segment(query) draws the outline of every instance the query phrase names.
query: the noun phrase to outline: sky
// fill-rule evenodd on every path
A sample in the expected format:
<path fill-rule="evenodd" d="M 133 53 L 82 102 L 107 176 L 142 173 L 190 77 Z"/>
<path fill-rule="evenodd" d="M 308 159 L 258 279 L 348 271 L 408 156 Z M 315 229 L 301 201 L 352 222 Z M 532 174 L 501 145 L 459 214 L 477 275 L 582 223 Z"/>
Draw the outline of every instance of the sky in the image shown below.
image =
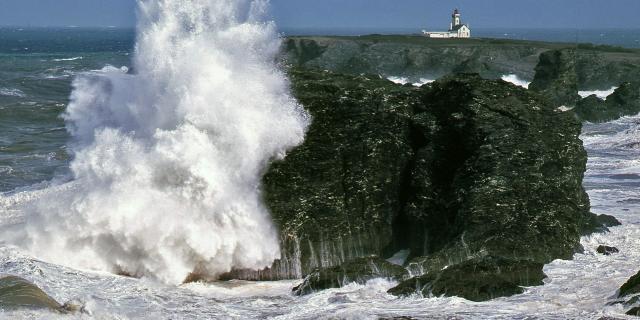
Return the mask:
<path fill-rule="evenodd" d="M 271 16 L 282 29 L 301 29 L 310 28 L 321 29 L 344 28 L 433 28 L 447 29 L 449 22 L 451 10 L 457 6 L 462 12 L 464 21 L 477 28 L 640 28 L 636 15 L 640 12 L 640 0 L 272 0 Z M 11 26 L 105 26 L 131 27 L 135 25 L 135 0 L 0 0 L 0 25 Z"/>

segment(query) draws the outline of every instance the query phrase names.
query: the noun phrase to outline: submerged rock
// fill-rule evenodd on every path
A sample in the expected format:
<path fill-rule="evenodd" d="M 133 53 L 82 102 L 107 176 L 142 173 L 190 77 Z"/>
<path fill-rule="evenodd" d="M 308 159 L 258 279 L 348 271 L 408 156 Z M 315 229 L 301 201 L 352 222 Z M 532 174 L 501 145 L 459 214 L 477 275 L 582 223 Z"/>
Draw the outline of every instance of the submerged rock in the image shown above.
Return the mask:
<path fill-rule="evenodd" d="M 624 116 L 631 116 L 640 113 L 640 82 L 625 82 L 610 95 L 604 101 L 596 97 L 590 96 L 579 102 L 574 110 L 576 114 L 581 120 L 593 122 L 604 122 L 614 120 Z"/>
<path fill-rule="evenodd" d="M 498 297 L 507 296 L 524 292 L 523 286 L 542 285 L 546 276 L 542 270 L 543 264 L 525 260 L 513 260 L 500 257 L 483 257 L 465 261 L 438 271 L 431 271 L 424 275 L 410 279 L 389 290 L 389 293 L 396 295 L 409 295 L 417 293 L 426 296 L 458 296 L 473 301 L 484 301 Z"/>
<path fill-rule="evenodd" d="M 63 306 L 56 301 L 35 285 L 27 280 L 13 276 L 7 276 L 0 279 L 0 308 L 5 310 L 26 308 L 31 309 L 47 309 L 59 311 L 63 311 Z"/>
<path fill-rule="evenodd" d="M 354 282 L 362 284 L 370 280 L 377 278 L 385 278 L 398 281 L 403 280 L 408 276 L 407 270 L 401 266 L 395 265 L 383 259 L 374 256 L 355 259 L 334 267 L 317 269 L 312 272 L 304 279 L 303 283 L 293 288 L 294 294 L 299 295 L 308 294 L 319 290 L 331 288 L 338 288 L 350 283 Z"/>
<path fill-rule="evenodd" d="M 578 76 L 576 68 L 577 54 L 575 50 L 567 49 L 561 50 L 554 50 L 542 53 L 539 58 L 539 62 L 535 69 L 535 76 L 528 89 L 542 93 L 552 101 L 556 107 L 564 106 L 573 108 L 580 99 L 578 92 Z"/>
<path fill-rule="evenodd" d="M 619 249 L 615 248 L 617 247 L 613 247 L 602 245 L 601 245 L 596 249 L 597 253 L 605 255 L 611 255 L 619 252 Z"/>

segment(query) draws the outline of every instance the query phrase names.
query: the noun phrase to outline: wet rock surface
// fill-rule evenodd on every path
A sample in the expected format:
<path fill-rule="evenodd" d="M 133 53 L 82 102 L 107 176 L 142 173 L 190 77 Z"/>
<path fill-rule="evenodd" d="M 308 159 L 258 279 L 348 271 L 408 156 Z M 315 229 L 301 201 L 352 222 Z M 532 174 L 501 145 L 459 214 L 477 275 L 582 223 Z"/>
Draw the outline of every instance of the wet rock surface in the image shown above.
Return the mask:
<path fill-rule="evenodd" d="M 635 316 L 640 316 L 640 271 L 637 274 L 633 276 L 626 282 L 620 287 L 618 295 L 618 300 L 613 303 L 622 303 L 628 310 L 625 314 Z"/>
<path fill-rule="evenodd" d="M 469 72 L 480 73 L 481 77 L 493 79 L 508 74 L 515 74 L 524 80 L 530 80 L 534 78 L 536 66 L 542 53 L 555 50 L 575 50 L 575 66 L 577 74 L 577 82 L 581 90 L 593 90 L 617 86 L 626 81 L 640 78 L 640 50 L 585 44 L 575 44 L 499 39 L 430 39 L 422 36 L 402 35 L 370 35 L 353 37 L 325 36 L 300 36 L 287 38 L 284 44 L 284 54 L 288 63 L 298 67 L 311 68 L 354 74 L 379 74 L 385 76 L 401 76 L 415 82 L 422 78 L 436 79 L 455 72 Z"/>
<path fill-rule="evenodd" d="M 566 49 L 562 50 L 554 50 L 542 53 L 539 58 L 539 61 L 535 69 L 535 76 L 528 89 L 541 93 L 551 100 L 557 106 L 574 107 L 580 99 L 578 92 L 578 76 L 576 68 L 577 54 L 576 50 Z"/>
<path fill-rule="evenodd" d="M 295 295 L 301 295 L 308 294 L 319 290 L 331 288 L 337 288 L 353 282 L 363 284 L 370 280 L 377 278 L 384 278 L 397 281 L 401 281 L 408 277 L 408 272 L 404 267 L 396 265 L 378 257 L 373 256 L 355 259 L 344 263 L 338 266 L 327 268 L 320 268 L 315 270 L 308 275 L 301 284 L 292 289 Z"/>
<path fill-rule="evenodd" d="M 314 289 L 345 284 L 341 278 L 326 275 L 346 274 L 346 270 L 366 270 L 368 263 L 357 258 L 373 255 L 386 258 L 401 250 L 409 250 L 409 262 L 403 265 L 415 275 L 447 275 L 439 283 L 442 294 L 460 294 L 479 300 L 520 292 L 519 287 L 538 283 L 543 264 L 558 258 L 570 259 L 580 248 L 579 237 L 603 225 L 589 211 L 589 200 L 581 185 L 587 156 L 579 139 L 581 124 L 569 113 L 558 112 L 553 104 L 540 95 L 500 80 L 485 80 L 474 74 L 462 74 L 446 78 L 420 88 L 398 85 L 374 76 L 353 76 L 321 71 L 290 70 L 293 92 L 314 118 L 304 144 L 289 153 L 285 160 L 274 162 L 264 179 L 264 196 L 282 236 L 282 258 L 270 268 L 260 271 L 235 270 L 226 277 L 256 280 L 271 280 L 304 277 L 315 274 Z M 504 263 L 515 275 L 520 265 L 535 277 L 505 278 L 504 273 L 495 274 L 496 267 Z M 460 277 L 464 270 L 472 270 L 476 264 L 485 274 L 480 278 Z M 351 272 L 347 278 L 364 282 L 370 273 L 364 271 L 361 280 Z"/>
<path fill-rule="evenodd" d="M 640 113 L 640 82 L 625 82 L 604 100 L 598 98 L 593 96 L 589 96 L 578 103 L 574 111 L 581 120 L 593 122 L 604 122 L 614 120 L 624 116 L 631 116 Z"/>
<path fill-rule="evenodd" d="M 600 254 L 606 255 L 610 255 L 614 254 L 619 253 L 619 249 L 615 247 L 601 245 L 597 248 L 596 252 Z"/>
<path fill-rule="evenodd" d="M 473 301 L 484 301 L 498 297 L 507 296 L 524 292 L 523 286 L 529 286 L 542 285 L 546 276 L 542 271 L 543 264 L 525 260 L 513 260 L 500 257 L 490 257 L 485 257 L 468 260 L 462 263 L 451 266 L 439 271 L 431 271 L 424 275 L 403 282 L 388 291 L 395 295 L 410 295 L 418 293 L 424 296 L 458 296 Z"/>

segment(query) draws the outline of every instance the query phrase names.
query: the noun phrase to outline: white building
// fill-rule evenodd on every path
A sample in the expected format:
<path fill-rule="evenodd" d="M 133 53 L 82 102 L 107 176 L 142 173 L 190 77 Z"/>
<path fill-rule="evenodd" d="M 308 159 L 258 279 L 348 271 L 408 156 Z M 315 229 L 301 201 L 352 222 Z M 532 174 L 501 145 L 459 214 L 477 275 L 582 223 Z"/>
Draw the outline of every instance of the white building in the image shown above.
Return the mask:
<path fill-rule="evenodd" d="M 450 27 L 448 31 L 436 32 L 429 32 L 423 30 L 423 34 L 428 37 L 433 38 L 471 38 L 471 31 L 468 25 L 462 23 L 461 15 L 458 9 L 455 9 L 452 15 L 452 21 Z"/>

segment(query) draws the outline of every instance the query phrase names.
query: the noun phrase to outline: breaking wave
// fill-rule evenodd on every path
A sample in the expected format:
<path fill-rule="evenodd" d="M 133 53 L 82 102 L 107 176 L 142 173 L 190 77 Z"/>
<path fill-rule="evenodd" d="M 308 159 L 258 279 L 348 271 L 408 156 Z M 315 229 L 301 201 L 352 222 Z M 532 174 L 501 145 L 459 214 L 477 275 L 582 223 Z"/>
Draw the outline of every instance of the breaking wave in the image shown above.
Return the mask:
<path fill-rule="evenodd" d="M 513 74 L 508 74 L 510 75 L 505 75 L 500 78 L 505 81 L 524 88 L 528 88 L 531 82 L 529 82 L 525 80 L 520 79 L 517 75 Z"/>
<path fill-rule="evenodd" d="M 578 94 L 583 98 L 585 98 L 591 95 L 595 95 L 599 98 L 603 100 L 607 98 L 610 95 L 614 93 L 614 91 L 619 87 L 611 87 L 611 88 L 607 90 L 603 90 L 583 91 L 579 91 Z"/>
<path fill-rule="evenodd" d="M 133 75 L 125 69 L 110 67 L 80 75 L 75 79 L 70 103 L 64 116 L 72 139 L 68 145 L 74 156 L 71 166 L 73 181 L 44 192 L 21 204 L 19 209 L 26 214 L 25 228 L 6 237 L 38 258 L 76 268 L 110 271 L 154 278 L 169 284 L 181 283 L 192 271 L 212 277 L 234 268 L 264 268 L 279 256 L 278 238 L 267 210 L 261 200 L 261 177 L 271 159 L 284 158 L 286 151 L 303 141 L 309 117 L 290 94 L 287 79 L 275 63 L 280 44 L 274 24 L 261 20 L 267 7 L 267 1 L 229 0 L 138 0 L 139 20 Z"/>

